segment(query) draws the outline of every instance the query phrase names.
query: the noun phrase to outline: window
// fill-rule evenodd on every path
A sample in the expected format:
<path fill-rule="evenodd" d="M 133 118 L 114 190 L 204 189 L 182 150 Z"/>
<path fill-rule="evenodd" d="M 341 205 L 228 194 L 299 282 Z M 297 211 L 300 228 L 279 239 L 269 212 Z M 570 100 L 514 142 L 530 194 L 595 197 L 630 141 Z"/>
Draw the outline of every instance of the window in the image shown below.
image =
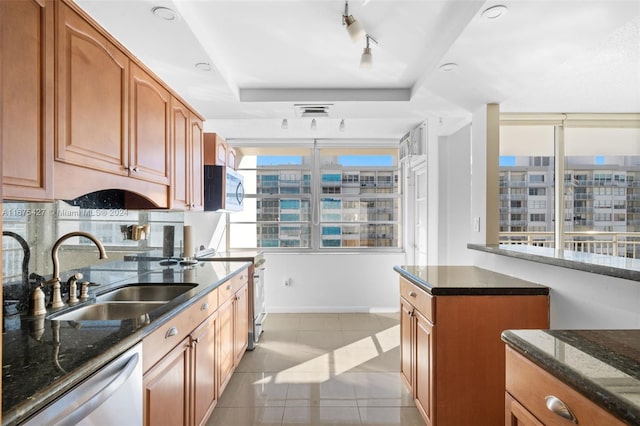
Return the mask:
<path fill-rule="evenodd" d="M 345 148 L 319 147 L 286 149 L 300 152 L 299 156 L 280 156 L 282 150 L 236 146 L 239 156 L 239 172 L 245 176 L 245 208 L 243 212 L 230 214 L 228 227 L 230 248 L 295 248 L 313 250 L 321 250 L 341 248 L 399 248 L 401 195 L 398 175 L 397 148 Z"/>
<path fill-rule="evenodd" d="M 546 188 L 529 188 L 529 195 L 532 196 L 545 196 L 546 194 Z"/>
<path fill-rule="evenodd" d="M 547 219 L 545 219 L 545 214 L 543 213 L 535 213 L 530 215 L 530 221 L 533 222 L 543 222 Z"/>

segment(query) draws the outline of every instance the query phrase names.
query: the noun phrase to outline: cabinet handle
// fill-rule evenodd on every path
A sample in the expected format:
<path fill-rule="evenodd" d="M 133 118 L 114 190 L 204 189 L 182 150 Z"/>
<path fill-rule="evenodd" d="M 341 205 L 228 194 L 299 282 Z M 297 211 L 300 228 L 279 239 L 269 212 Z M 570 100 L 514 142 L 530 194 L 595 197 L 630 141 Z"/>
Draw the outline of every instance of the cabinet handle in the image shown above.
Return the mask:
<path fill-rule="evenodd" d="M 201 310 L 204 311 L 209 309 L 209 304 L 207 303 L 203 303 L 201 306 Z"/>
<path fill-rule="evenodd" d="M 127 170 L 130 172 L 137 173 L 138 171 L 138 167 L 136 166 L 132 166 L 134 167 L 126 167 L 126 171 Z"/>
<path fill-rule="evenodd" d="M 410 293 L 409 291 L 409 296 L 411 297 L 415 297 L 413 298 L 417 297 L 417 296 L 416 292 L 412 291 Z"/>
<path fill-rule="evenodd" d="M 168 338 L 173 336 L 177 334 L 178 334 L 178 330 L 176 327 L 172 327 L 168 329 L 165 335 L 165 338 Z"/>
<path fill-rule="evenodd" d="M 552 395 L 545 398 L 546 402 L 546 406 L 548 410 L 556 414 L 561 417 L 570 421 L 575 424 L 578 424 L 578 421 L 576 417 L 566 404 L 558 398 Z"/>

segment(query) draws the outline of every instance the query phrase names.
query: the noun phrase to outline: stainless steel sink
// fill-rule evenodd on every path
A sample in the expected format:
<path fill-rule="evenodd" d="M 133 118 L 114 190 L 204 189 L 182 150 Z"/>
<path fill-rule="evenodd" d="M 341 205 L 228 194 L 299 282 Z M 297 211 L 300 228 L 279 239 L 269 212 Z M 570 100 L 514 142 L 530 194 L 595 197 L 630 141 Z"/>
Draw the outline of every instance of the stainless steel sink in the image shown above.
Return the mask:
<path fill-rule="evenodd" d="M 121 301 L 134 302 L 159 301 L 167 302 L 194 288 L 198 284 L 157 284 L 153 285 L 137 284 L 133 284 L 113 290 L 96 297 L 97 302 L 117 302 Z"/>
<path fill-rule="evenodd" d="M 120 320 L 136 318 L 144 315 L 165 304 L 165 301 L 154 302 L 113 302 L 97 303 L 80 307 L 71 311 L 58 315 L 53 315 L 49 318 L 53 320 L 66 321 L 95 320 L 97 321 Z"/>

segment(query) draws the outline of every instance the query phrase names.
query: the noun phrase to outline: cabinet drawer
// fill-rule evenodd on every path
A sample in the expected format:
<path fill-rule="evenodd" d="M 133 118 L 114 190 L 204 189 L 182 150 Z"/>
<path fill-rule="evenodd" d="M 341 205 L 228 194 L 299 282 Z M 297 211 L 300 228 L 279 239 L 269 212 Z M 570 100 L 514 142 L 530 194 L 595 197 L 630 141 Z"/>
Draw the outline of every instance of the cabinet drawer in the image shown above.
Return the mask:
<path fill-rule="evenodd" d="M 147 336 L 143 340 L 143 369 L 145 372 L 155 364 L 166 354 L 181 341 L 185 338 L 200 324 L 207 318 L 216 311 L 218 304 L 218 291 L 215 289 L 202 298 L 193 305 L 180 313 Z"/>
<path fill-rule="evenodd" d="M 401 277 L 400 280 L 400 295 L 408 301 L 430 321 L 433 323 L 435 322 L 433 304 L 433 296 L 430 295 L 425 291 Z"/>
<path fill-rule="evenodd" d="M 546 398 L 551 396 L 556 398 L 566 405 L 576 418 L 576 424 L 585 425 L 606 425 L 613 426 L 625 424 L 572 388 L 507 346 L 506 353 L 506 389 L 508 393 L 540 421 L 544 424 L 573 424 L 547 408 Z"/>
<path fill-rule="evenodd" d="M 193 324 L 192 329 L 196 327 L 208 318 L 212 314 L 217 310 L 218 306 L 218 289 L 216 288 L 204 297 L 189 308 L 190 316 L 190 323 Z"/>
<path fill-rule="evenodd" d="M 239 290 L 244 284 L 248 283 L 248 268 L 246 268 L 233 277 L 228 280 L 218 287 L 219 295 L 218 297 L 219 301 L 219 305 L 223 304 L 227 300 Z"/>

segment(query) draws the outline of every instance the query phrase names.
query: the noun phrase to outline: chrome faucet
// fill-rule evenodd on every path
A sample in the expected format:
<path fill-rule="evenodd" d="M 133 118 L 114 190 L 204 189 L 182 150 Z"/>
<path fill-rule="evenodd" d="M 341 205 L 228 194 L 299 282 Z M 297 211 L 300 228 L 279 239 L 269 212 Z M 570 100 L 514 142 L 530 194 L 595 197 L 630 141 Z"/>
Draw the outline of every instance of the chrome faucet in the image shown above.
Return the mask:
<path fill-rule="evenodd" d="M 99 259 L 107 259 L 108 257 L 102 244 L 95 236 L 87 232 L 79 231 L 75 231 L 66 234 L 62 236 L 54 243 L 51 254 L 53 265 L 53 276 L 51 280 L 46 283 L 48 284 L 52 284 L 53 292 L 52 294 L 51 307 L 55 309 L 62 307 L 65 305 L 61 298 L 59 270 L 59 264 L 58 251 L 61 244 L 69 238 L 78 236 L 87 238 L 93 242 L 97 247 L 99 251 Z"/>

